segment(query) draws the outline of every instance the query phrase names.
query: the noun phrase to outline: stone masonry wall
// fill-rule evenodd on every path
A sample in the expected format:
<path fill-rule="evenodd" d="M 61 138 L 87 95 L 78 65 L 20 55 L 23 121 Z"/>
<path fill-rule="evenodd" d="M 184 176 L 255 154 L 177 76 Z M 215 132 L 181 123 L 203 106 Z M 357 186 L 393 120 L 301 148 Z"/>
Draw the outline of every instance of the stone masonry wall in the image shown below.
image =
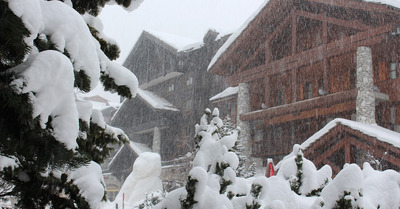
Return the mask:
<path fill-rule="evenodd" d="M 368 47 L 359 47 L 357 50 L 357 78 L 356 85 L 357 83 L 358 94 L 356 100 L 356 121 L 367 124 L 376 124 L 375 117 L 375 100 L 373 86 L 373 79 L 372 60 L 371 49 Z"/>
<path fill-rule="evenodd" d="M 239 141 L 246 149 L 244 154 L 246 155 L 248 159 L 251 159 L 251 152 L 250 137 L 251 139 L 250 132 L 250 125 L 248 121 L 244 121 L 240 120 L 240 115 L 244 113 L 248 113 L 250 110 L 250 104 L 249 85 L 246 83 L 240 83 L 238 87 L 237 104 L 237 126 L 239 126 L 241 131 L 240 132 Z M 251 161 L 248 161 L 249 165 L 246 164 L 246 169 L 250 165 Z"/>

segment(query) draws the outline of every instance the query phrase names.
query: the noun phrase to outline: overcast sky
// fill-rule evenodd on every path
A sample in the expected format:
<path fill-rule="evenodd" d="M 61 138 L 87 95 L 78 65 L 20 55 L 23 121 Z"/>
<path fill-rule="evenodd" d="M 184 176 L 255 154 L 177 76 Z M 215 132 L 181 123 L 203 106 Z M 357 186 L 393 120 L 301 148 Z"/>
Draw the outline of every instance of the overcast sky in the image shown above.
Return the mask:
<path fill-rule="evenodd" d="M 122 63 L 134 45 L 143 30 L 155 31 L 174 34 L 200 40 L 209 29 L 214 29 L 224 34 L 231 33 L 240 27 L 243 23 L 261 4 L 265 0 L 144 0 L 139 8 L 129 13 L 118 6 L 108 6 L 104 8 L 99 17 L 103 20 L 105 34 L 116 41 L 120 46 L 122 53 L 119 62 Z"/>
<path fill-rule="evenodd" d="M 143 30 L 155 31 L 165 33 L 181 36 L 197 40 L 202 40 L 203 36 L 209 29 L 213 29 L 223 34 L 233 33 L 256 11 L 265 0 L 145 0 L 137 9 L 131 12 L 127 12 L 119 6 L 106 6 L 99 16 L 103 21 L 105 35 L 115 40 L 121 48 L 121 56 L 117 61 L 122 64 L 139 37 Z M 115 102 L 118 102 L 118 96 L 108 93 L 104 93 L 98 88 L 89 94 L 99 94 L 104 97 Z"/>

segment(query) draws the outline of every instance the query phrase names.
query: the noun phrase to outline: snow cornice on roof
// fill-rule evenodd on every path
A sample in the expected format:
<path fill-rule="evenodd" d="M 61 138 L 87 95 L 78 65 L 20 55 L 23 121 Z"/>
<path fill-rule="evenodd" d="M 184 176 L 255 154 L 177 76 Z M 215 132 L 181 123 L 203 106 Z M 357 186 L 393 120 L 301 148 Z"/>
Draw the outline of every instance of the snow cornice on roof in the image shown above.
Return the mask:
<path fill-rule="evenodd" d="M 213 101 L 226 99 L 231 97 L 237 94 L 238 92 L 238 88 L 237 86 L 235 87 L 229 87 L 225 89 L 225 90 L 210 98 L 210 101 Z"/>
<path fill-rule="evenodd" d="M 338 125 L 342 125 L 358 131 L 364 134 L 375 138 L 380 141 L 385 142 L 394 146 L 400 149 L 400 133 L 384 128 L 375 124 L 365 124 L 345 119 L 340 118 L 336 118 L 328 123 L 324 128 L 317 132 L 300 145 L 303 150 L 311 146 L 312 144 Z"/>
<path fill-rule="evenodd" d="M 108 167 L 110 167 L 115 161 L 118 156 L 122 151 L 122 149 L 126 146 L 132 150 L 139 156 L 141 153 L 146 152 L 151 152 L 151 149 L 144 144 L 143 144 L 129 140 L 129 142 L 121 147 L 120 148 L 108 164 Z"/>
<path fill-rule="evenodd" d="M 162 110 L 173 111 L 178 112 L 179 110 L 165 99 L 149 91 L 145 90 L 139 88 L 137 94 L 139 97 L 154 109 Z"/>

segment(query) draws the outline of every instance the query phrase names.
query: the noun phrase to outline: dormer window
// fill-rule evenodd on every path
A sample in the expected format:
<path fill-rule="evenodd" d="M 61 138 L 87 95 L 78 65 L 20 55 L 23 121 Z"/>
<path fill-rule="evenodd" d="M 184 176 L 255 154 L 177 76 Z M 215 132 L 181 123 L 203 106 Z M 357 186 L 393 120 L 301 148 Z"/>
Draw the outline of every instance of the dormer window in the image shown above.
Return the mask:
<path fill-rule="evenodd" d="M 193 78 L 192 77 L 188 77 L 187 82 L 187 84 L 188 86 L 193 84 Z"/>
<path fill-rule="evenodd" d="M 392 62 L 390 65 L 390 78 L 393 79 L 397 78 L 397 64 L 396 62 Z"/>
<path fill-rule="evenodd" d="M 169 93 L 170 92 L 174 91 L 174 84 L 171 84 L 168 89 Z"/>

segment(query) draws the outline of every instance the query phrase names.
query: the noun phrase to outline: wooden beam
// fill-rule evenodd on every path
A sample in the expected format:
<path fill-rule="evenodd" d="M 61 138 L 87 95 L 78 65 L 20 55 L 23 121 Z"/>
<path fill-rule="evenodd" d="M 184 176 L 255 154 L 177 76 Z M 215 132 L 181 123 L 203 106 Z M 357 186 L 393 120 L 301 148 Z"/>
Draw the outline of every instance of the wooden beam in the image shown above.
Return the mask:
<path fill-rule="evenodd" d="M 275 117 L 283 116 L 295 119 L 300 115 L 301 111 L 309 111 L 313 115 L 317 114 L 322 113 L 330 109 L 335 108 L 334 104 L 346 104 L 345 110 L 350 110 L 355 109 L 355 101 L 357 93 L 356 89 L 340 92 L 322 97 L 319 97 L 307 100 L 299 101 L 297 102 L 269 108 L 264 110 L 260 110 L 244 114 L 241 115 L 241 119 L 244 120 L 267 119 Z M 286 116 L 285 115 L 290 115 Z"/>
<path fill-rule="evenodd" d="M 311 159 L 314 159 L 319 156 L 320 151 L 324 149 L 324 147 L 330 144 L 335 144 L 337 143 L 342 139 L 338 138 L 338 137 L 342 130 L 343 125 L 339 124 L 338 124 L 329 131 L 322 136 L 313 143 L 307 147 L 304 151 L 305 156 L 307 156 Z"/>
<path fill-rule="evenodd" d="M 273 33 L 270 34 L 266 41 L 267 44 L 270 44 L 271 40 L 283 30 L 287 25 L 287 24 L 291 23 L 293 14 L 295 13 L 295 10 L 292 10 L 288 16 L 281 22 L 279 26 L 275 28 Z"/>
<path fill-rule="evenodd" d="M 291 84 L 292 94 L 292 100 L 291 102 L 293 103 L 297 101 L 297 91 L 298 87 L 297 80 L 297 69 L 293 69 L 295 70 L 292 70 L 292 80 Z"/>
<path fill-rule="evenodd" d="M 270 76 L 265 76 L 264 87 L 265 94 L 264 103 L 268 109 L 269 106 L 270 108 L 270 96 L 271 98 L 270 91 Z"/>
<path fill-rule="evenodd" d="M 296 54 L 297 48 L 297 17 L 296 15 L 292 15 L 292 53 L 291 53 L 292 55 Z"/>
<path fill-rule="evenodd" d="M 313 110 L 303 111 L 297 115 L 289 114 L 265 119 L 266 121 L 265 125 L 270 125 L 283 123 L 291 121 L 300 120 L 308 118 L 314 118 L 320 116 L 337 113 L 339 112 L 343 112 L 355 110 L 355 103 L 354 101 L 352 102 L 347 102 L 339 104 L 334 105 L 330 107 L 317 108 Z"/>
<path fill-rule="evenodd" d="M 329 85 L 329 63 L 328 58 L 324 58 L 323 63 L 323 90 L 328 94 L 330 92 Z"/>
<path fill-rule="evenodd" d="M 346 143 L 344 147 L 345 157 L 345 163 L 353 163 L 352 160 L 351 149 L 351 145 L 348 143 Z"/>
<path fill-rule="evenodd" d="M 344 20 L 328 17 L 324 14 L 316 14 L 304 11 L 297 10 L 295 14 L 296 15 L 311 19 L 317 20 L 322 22 L 326 22 L 328 23 L 346 27 L 356 29 L 363 31 L 373 28 L 372 26 L 369 26 L 362 23 L 358 21 L 350 21 Z"/>
<path fill-rule="evenodd" d="M 376 158 L 380 158 L 389 162 L 397 166 L 398 167 L 400 167 L 400 159 L 393 156 L 389 154 L 385 154 L 386 150 L 379 149 L 379 147 L 373 146 L 375 147 L 371 147 L 362 142 L 357 140 L 353 138 L 354 139 L 349 140 L 349 143 L 363 150 L 367 153 L 371 151 L 373 152 L 371 154 Z M 364 135 L 364 137 L 363 140 L 365 137 Z M 375 140 L 377 140 L 376 138 Z"/>
<path fill-rule="evenodd" d="M 400 148 L 394 146 L 388 143 L 375 138 L 375 137 L 370 136 L 365 134 L 346 126 L 342 127 L 345 131 L 350 133 L 358 137 L 362 138 L 371 145 L 375 147 L 381 147 L 386 150 L 396 153 L 399 155 L 400 155 Z M 365 148 L 368 149 L 368 147 Z"/>
<path fill-rule="evenodd" d="M 343 139 L 338 142 L 338 143 L 334 145 L 329 149 L 325 152 L 319 156 L 318 157 L 318 158 L 313 160 L 315 164 L 318 164 L 326 160 L 328 160 L 328 157 L 337 152 L 341 149 L 345 147 L 346 143 L 349 143 L 344 139 Z"/>
<path fill-rule="evenodd" d="M 249 58 L 244 62 L 243 63 L 238 69 L 235 73 L 239 73 L 243 71 L 257 56 L 258 55 L 261 53 L 262 49 L 264 49 L 264 45 L 262 43 Z"/>
<path fill-rule="evenodd" d="M 326 20 L 325 22 L 326 14 L 325 12 L 323 15 L 322 28 L 323 38 L 322 42 L 323 40 L 323 44 L 327 44 L 328 42 L 328 24 Z"/>

